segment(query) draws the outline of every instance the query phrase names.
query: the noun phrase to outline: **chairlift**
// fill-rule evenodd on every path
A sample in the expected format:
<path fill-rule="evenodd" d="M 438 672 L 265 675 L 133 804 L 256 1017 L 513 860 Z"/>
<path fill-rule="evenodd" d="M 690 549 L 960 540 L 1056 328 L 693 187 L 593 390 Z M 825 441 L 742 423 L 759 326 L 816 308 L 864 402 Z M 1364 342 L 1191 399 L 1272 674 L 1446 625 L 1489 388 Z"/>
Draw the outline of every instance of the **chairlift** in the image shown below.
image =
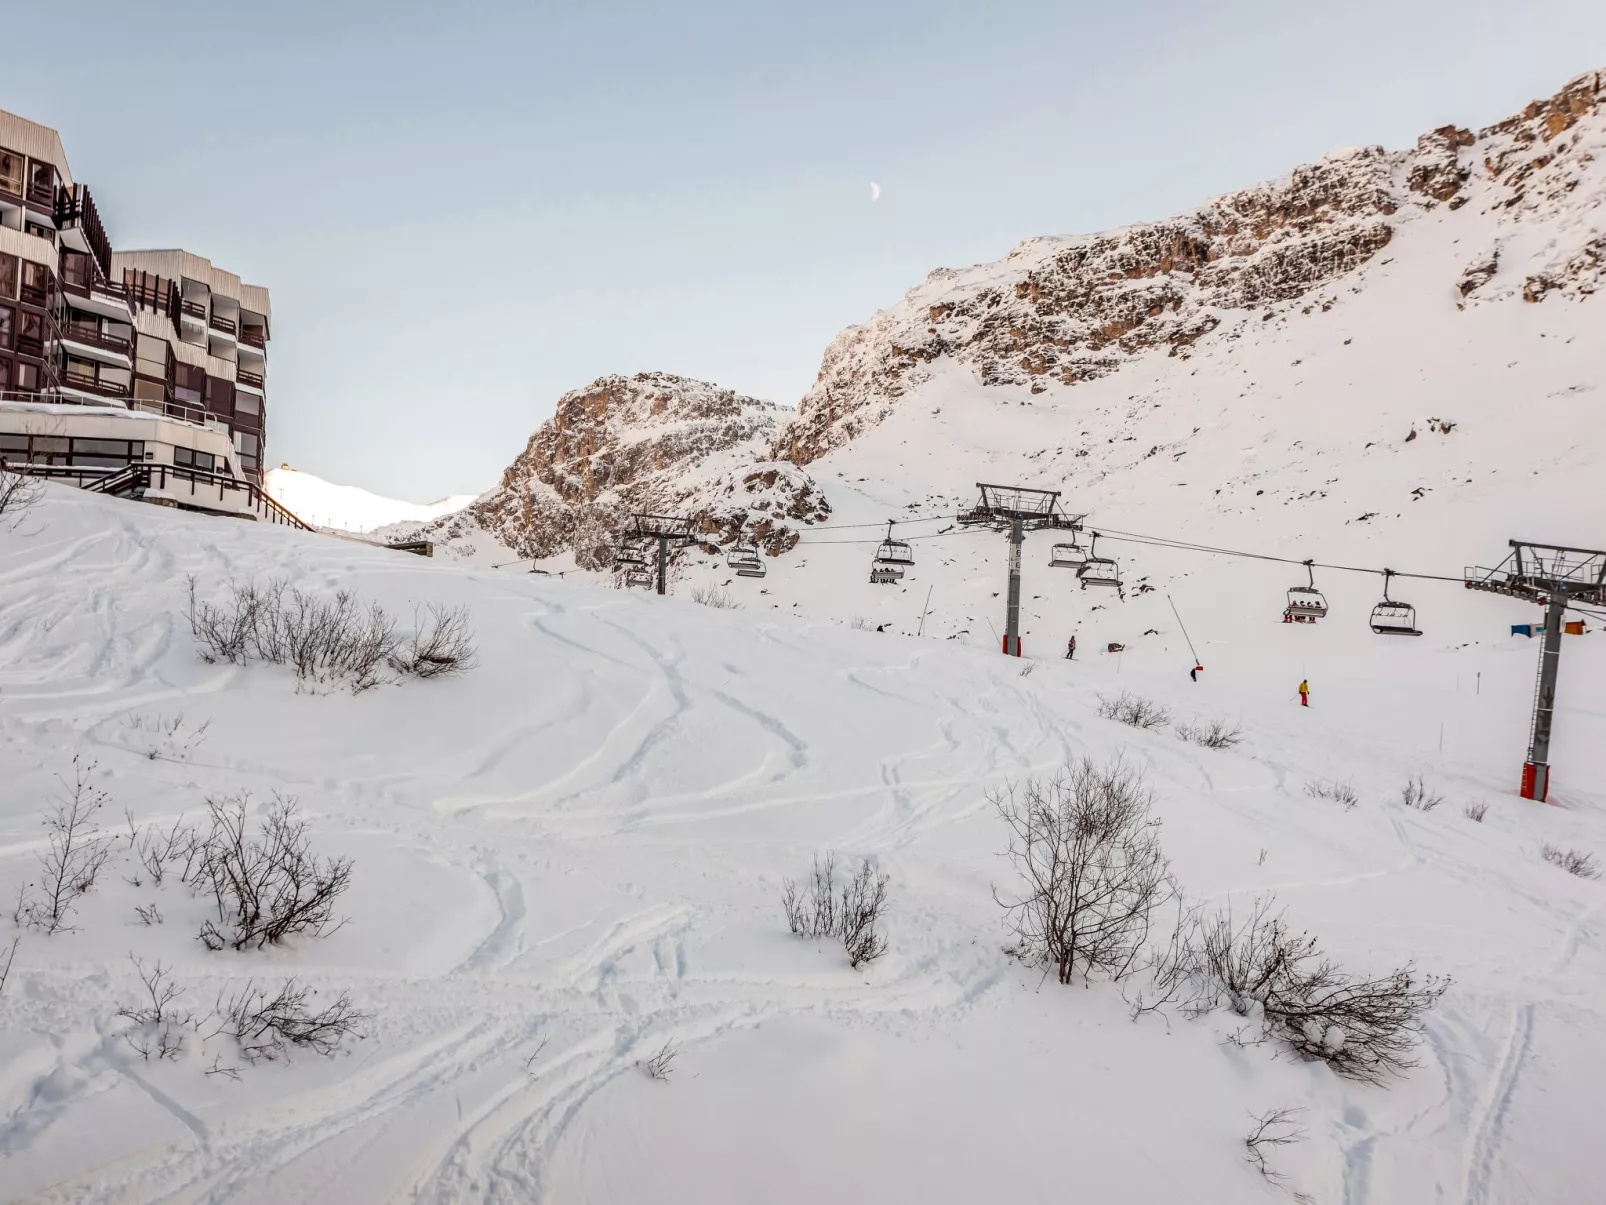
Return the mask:
<path fill-rule="evenodd" d="M 1094 532 L 1091 538 L 1087 554 L 1077 569 L 1077 575 L 1084 590 L 1090 585 L 1097 586 L 1113 587 L 1119 591 L 1123 588 L 1116 559 L 1097 555 L 1096 550 L 1098 533 Z"/>
<path fill-rule="evenodd" d="M 1389 595 L 1389 581 L 1397 572 L 1384 568 L 1385 586 L 1383 600 L 1374 607 L 1371 613 L 1371 627 L 1374 633 L 1388 635 L 1420 636 L 1422 632 L 1417 628 L 1415 608 L 1410 604 L 1391 599 Z"/>
<path fill-rule="evenodd" d="M 1057 543 L 1052 546 L 1050 563 L 1050 567 L 1055 567 L 1079 569 L 1087 560 L 1087 552 L 1077 544 L 1073 535 L 1071 543 Z"/>
<path fill-rule="evenodd" d="M 727 566 L 734 570 L 737 576 L 763 578 L 767 572 L 759 550 L 754 544 L 744 544 L 739 540 L 727 552 Z"/>
<path fill-rule="evenodd" d="M 625 583 L 627 588 L 639 586 L 649 588 L 653 587 L 655 583 L 655 576 L 651 568 L 644 563 L 628 568 L 625 575 Z"/>
<path fill-rule="evenodd" d="M 892 538 L 893 521 L 888 521 L 888 536 L 879 544 L 874 560 L 876 564 L 901 568 L 913 566 L 914 560 L 910 546 L 907 542 Z"/>
<path fill-rule="evenodd" d="M 627 538 L 615 552 L 613 562 L 614 566 L 628 569 L 638 566 L 644 566 L 648 563 L 645 553 L 639 542 Z"/>
<path fill-rule="evenodd" d="M 1314 623 L 1328 614 L 1328 607 L 1324 595 L 1314 587 L 1313 560 L 1305 560 L 1304 564 L 1307 569 L 1308 585 L 1289 588 L 1287 595 L 1287 602 L 1283 616 L 1283 623 Z"/>

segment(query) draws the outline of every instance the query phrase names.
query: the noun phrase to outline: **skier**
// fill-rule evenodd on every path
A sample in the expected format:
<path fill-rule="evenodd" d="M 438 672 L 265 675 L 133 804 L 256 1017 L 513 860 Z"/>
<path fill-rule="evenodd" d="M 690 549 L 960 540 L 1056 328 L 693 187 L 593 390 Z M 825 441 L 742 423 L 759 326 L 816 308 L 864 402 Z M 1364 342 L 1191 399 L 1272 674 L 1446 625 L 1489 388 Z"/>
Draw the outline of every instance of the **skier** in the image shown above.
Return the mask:
<path fill-rule="evenodd" d="M 1197 682 L 1197 674 L 1204 668 L 1202 665 L 1196 664 L 1190 671 L 1190 679 L 1195 682 Z"/>
<path fill-rule="evenodd" d="M 1302 680 L 1298 688 L 1302 707 L 1308 707 L 1308 699 L 1310 688 L 1307 680 Z"/>
<path fill-rule="evenodd" d="M 1067 648 L 1066 659 L 1074 659 L 1074 655 L 1076 650 L 1076 638 L 1074 635 L 1069 639 Z"/>

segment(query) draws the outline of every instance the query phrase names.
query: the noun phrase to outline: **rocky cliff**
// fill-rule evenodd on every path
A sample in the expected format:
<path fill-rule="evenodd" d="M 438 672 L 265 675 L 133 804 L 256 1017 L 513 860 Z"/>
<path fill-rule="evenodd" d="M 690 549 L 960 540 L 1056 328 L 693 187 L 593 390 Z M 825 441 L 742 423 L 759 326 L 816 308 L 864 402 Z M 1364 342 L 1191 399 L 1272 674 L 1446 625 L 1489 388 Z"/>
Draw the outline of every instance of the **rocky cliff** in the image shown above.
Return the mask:
<path fill-rule="evenodd" d="M 1462 298 L 1583 296 L 1595 290 L 1606 267 L 1606 194 L 1596 159 L 1606 148 L 1606 72 L 1591 72 L 1570 82 L 1556 95 L 1477 133 L 1450 125 L 1423 135 L 1415 148 L 1398 153 L 1370 147 L 1337 152 L 1274 181 L 1226 195 L 1172 218 L 1095 235 L 1028 239 L 999 261 L 962 270 L 941 269 L 869 323 L 842 331 L 825 352 L 818 378 L 773 446 L 775 457 L 806 465 L 881 421 L 903 396 L 929 378 L 934 362 L 945 358 L 969 366 L 980 385 L 1021 384 L 1035 392 L 1109 375 L 1132 357 L 1156 352 L 1181 357 L 1233 313 L 1318 297 L 1319 291 L 1387 248 L 1405 224 L 1435 209 L 1498 213 L 1502 236 L 1473 254 L 1463 278 L 1444 282 Z"/>
<path fill-rule="evenodd" d="M 795 545 L 797 527 L 824 518 L 829 508 L 808 473 L 792 463 L 770 464 L 765 453 L 787 413 L 774 405 L 706 383 L 664 373 L 643 373 L 628 377 L 610 375 L 565 394 L 506 470 L 499 485 L 462 512 L 433 526 L 436 537 L 448 541 L 479 527 L 522 556 L 540 559 L 571 551 L 582 568 L 605 568 L 633 511 L 692 515 L 695 530 L 711 543 L 727 544 L 743 532 L 773 556 Z"/>

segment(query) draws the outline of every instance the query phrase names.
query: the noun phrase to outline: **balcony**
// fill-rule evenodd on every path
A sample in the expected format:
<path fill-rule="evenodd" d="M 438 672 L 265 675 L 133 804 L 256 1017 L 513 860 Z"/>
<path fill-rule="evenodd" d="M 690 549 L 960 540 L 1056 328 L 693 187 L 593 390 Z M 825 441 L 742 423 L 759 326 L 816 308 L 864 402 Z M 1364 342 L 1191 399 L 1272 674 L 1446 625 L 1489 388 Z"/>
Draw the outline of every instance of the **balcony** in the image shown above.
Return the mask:
<path fill-rule="evenodd" d="M 43 358 L 44 352 L 44 342 L 42 338 L 22 334 L 18 334 L 15 339 L 15 349 L 18 354 L 36 359 Z"/>
<path fill-rule="evenodd" d="M 46 304 L 47 300 L 47 291 L 45 286 L 39 285 L 31 285 L 25 282 L 20 287 L 20 298 L 23 303 L 43 308 Z"/>
<path fill-rule="evenodd" d="M 126 368 L 132 353 L 132 344 L 130 339 L 105 332 L 97 325 L 78 322 L 70 322 L 60 327 L 60 338 L 64 341 L 74 343 L 94 351 L 109 353 L 120 358 Z"/>
<path fill-rule="evenodd" d="M 237 369 L 236 374 L 237 383 L 260 392 L 265 389 L 265 380 L 262 374 L 242 369 Z"/>
<path fill-rule="evenodd" d="M 212 330 L 234 337 L 238 335 L 238 325 L 234 320 L 221 316 L 214 312 L 209 319 L 209 325 Z"/>
<path fill-rule="evenodd" d="M 68 367 L 64 372 L 61 379 L 61 388 L 74 390 L 94 396 L 117 399 L 127 399 L 130 394 L 130 385 L 126 382 L 104 379 L 97 374 L 89 373 L 75 367 Z"/>
<path fill-rule="evenodd" d="M 206 302 L 181 297 L 179 305 L 180 311 L 184 316 L 196 318 L 203 323 L 207 322 L 208 314 Z"/>
<path fill-rule="evenodd" d="M 109 278 L 111 267 L 111 248 L 92 198 L 86 186 L 76 185 L 69 188 L 58 188 L 54 200 L 54 217 L 63 245 L 91 255 L 99 268 L 101 278 Z"/>
<path fill-rule="evenodd" d="M 240 342 L 259 350 L 265 350 L 266 335 L 263 328 L 248 326 L 239 329 L 238 338 Z"/>

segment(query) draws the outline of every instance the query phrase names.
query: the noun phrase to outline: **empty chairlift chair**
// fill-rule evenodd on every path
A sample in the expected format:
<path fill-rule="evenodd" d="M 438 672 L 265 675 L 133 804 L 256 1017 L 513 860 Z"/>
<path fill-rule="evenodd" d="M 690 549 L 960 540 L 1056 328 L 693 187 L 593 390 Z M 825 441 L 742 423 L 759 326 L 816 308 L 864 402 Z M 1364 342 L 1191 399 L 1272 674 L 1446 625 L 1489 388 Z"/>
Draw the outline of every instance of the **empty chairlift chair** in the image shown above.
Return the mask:
<path fill-rule="evenodd" d="M 1123 588 L 1116 559 L 1097 555 L 1096 544 L 1098 533 L 1094 532 L 1086 556 L 1077 569 L 1077 575 L 1084 590 L 1089 586 L 1113 587 L 1119 592 Z"/>
<path fill-rule="evenodd" d="M 763 578 L 767 572 L 759 550 L 754 544 L 744 544 L 739 540 L 727 551 L 727 565 L 740 577 Z"/>
<path fill-rule="evenodd" d="M 1287 602 L 1283 616 L 1283 623 L 1313 623 L 1327 615 L 1328 607 L 1324 596 L 1314 585 L 1313 562 L 1307 559 L 1304 563 L 1308 574 L 1308 585 L 1291 587 L 1287 593 Z"/>
<path fill-rule="evenodd" d="M 1070 543 L 1057 543 L 1052 546 L 1050 563 L 1050 567 L 1079 569 L 1086 562 L 1087 553 L 1076 543 L 1074 534 Z"/>
<path fill-rule="evenodd" d="M 1384 569 L 1385 587 L 1383 600 L 1374 607 L 1371 613 L 1371 627 L 1374 633 L 1388 635 L 1421 636 L 1421 632 L 1417 625 L 1415 608 L 1410 604 L 1390 599 L 1389 583 L 1395 571 Z"/>
<path fill-rule="evenodd" d="M 905 572 L 914 562 L 911 548 L 907 542 L 892 538 L 893 523 L 889 521 L 887 537 L 879 545 L 872 562 L 870 584 L 893 584 L 901 580 Z"/>

